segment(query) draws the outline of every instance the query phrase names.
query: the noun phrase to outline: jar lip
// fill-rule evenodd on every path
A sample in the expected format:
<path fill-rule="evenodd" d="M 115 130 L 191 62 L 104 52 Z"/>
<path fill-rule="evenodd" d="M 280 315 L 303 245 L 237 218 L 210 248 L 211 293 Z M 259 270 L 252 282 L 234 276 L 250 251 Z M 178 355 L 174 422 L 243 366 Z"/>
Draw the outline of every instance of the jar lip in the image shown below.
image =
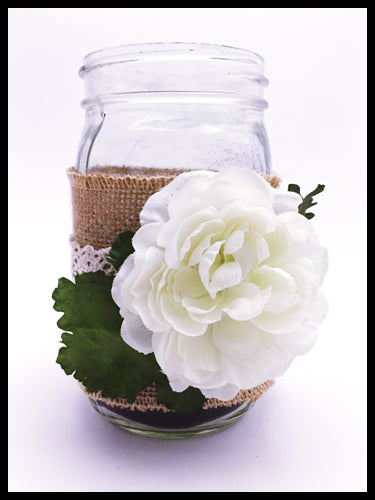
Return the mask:
<path fill-rule="evenodd" d="M 264 70 L 264 61 L 263 57 L 256 53 L 247 49 L 226 45 L 209 43 L 187 42 L 154 42 L 138 43 L 114 46 L 101 49 L 91 52 L 84 57 L 83 64 L 79 70 L 79 76 L 83 77 L 85 73 L 98 66 L 138 61 L 139 60 L 175 59 L 215 59 L 232 60 L 254 65 L 259 74 L 263 74 Z"/>

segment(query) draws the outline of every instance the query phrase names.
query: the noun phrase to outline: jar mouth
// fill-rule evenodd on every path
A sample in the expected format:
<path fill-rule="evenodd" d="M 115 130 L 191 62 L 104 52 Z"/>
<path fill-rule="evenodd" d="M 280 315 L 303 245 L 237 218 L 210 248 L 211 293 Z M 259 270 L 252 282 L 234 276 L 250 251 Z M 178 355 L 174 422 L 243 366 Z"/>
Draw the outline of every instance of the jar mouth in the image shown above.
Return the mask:
<path fill-rule="evenodd" d="M 157 42 L 153 43 L 142 43 L 106 48 L 87 54 L 78 73 L 84 80 L 86 99 L 81 103 L 85 107 L 96 102 L 122 101 L 131 99 L 133 103 L 144 99 L 158 101 L 171 98 L 173 102 L 186 100 L 191 103 L 195 101 L 204 102 L 205 95 L 212 105 L 217 97 L 228 103 L 228 99 L 254 101 L 254 106 L 259 108 L 258 101 L 263 98 L 263 88 L 269 84 L 264 75 L 264 61 L 261 56 L 248 50 L 230 46 L 204 43 L 166 42 Z M 261 106 L 265 107 L 265 101 Z"/>
<path fill-rule="evenodd" d="M 258 54 L 249 50 L 233 46 L 207 43 L 187 42 L 151 42 L 149 43 L 136 43 L 105 48 L 94 51 L 86 55 L 83 60 L 83 64 L 79 70 L 79 76 L 83 77 L 89 71 L 100 66 L 139 61 L 175 60 L 195 60 L 210 59 L 227 60 L 252 65 L 252 72 L 262 75 L 264 71 L 264 59 Z M 264 86 L 268 84 L 268 80 L 264 78 Z"/>

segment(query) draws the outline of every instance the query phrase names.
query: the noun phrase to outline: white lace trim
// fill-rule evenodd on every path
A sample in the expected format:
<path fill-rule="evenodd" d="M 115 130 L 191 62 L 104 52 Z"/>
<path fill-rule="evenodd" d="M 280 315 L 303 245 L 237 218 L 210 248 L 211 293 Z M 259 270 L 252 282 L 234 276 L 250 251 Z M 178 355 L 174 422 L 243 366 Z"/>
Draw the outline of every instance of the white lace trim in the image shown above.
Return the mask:
<path fill-rule="evenodd" d="M 74 240 L 70 238 L 71 252 L 71 270 L 72 276 L 92 271 L 93 272 L 101 270 L 108 275 L 115 274 L 116 270 L 107 260 L 109 253 L 110 247 L 101 249 L 94 249 L 94 246 L 88 245 L 82 247 Z"/>

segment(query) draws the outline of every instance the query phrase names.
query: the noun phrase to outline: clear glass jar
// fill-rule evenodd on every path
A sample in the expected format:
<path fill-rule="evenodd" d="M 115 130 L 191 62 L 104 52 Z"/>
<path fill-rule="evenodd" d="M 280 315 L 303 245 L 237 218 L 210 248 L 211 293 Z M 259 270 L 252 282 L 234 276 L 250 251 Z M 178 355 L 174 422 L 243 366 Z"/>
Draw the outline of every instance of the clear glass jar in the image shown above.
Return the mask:
<path fill-rule="evenodd" d="M 263 88 L 269 83 L 264 76 L 264 62 L 261 56 L 247 50 L 226 46 L 189 43 L 151 43 L 130 45 L 100 50 L 87 55 L 79 72 L 85 84 L 85 98 L 82 102 L 86 115 L 75 168 L 81 174 L 125 175 L 142 176 L 175 175 L 183 171 L 202 169 L 217 171 L 232 167 L 252 169 L 262 174 L 272 173 L 268 140 L 262 115 L 268 104 L 263 98 Z M 145 435 L 170 438 L 195 436 L 218 431 L 235 422 L 247 412 L 254 402 L 247 400 L 203 411 L 197 417 L 173 412 L 164 413 L 153 409 L 140 412 L 107 403 L 91 394 L 87 394 L 93 407 L 108 420 L 127 430 Z"/>
<path fill-rule="evenodd" d="M 189 43 L 151 43 L 130 45 L 100 50 L 87 55 L 79 72 L 84 81 L 85 95 L 82 105 L 86 111 L 86 118 L 77 158 L 76 167 L 79 172 L 86 173 L 95 168 L 112 166 L 139 169 L 146 175 L 152 174 L 154 168 L 163 169 L 191 170 L 196 169 L 219 170 L 234 166 L 254 169 L 260 173 L 269 173 L 271 169 L 269 146 L 262 113 L 268 107 L 263 97 L 263 88 L 269 83 L 264 76 L 264 62 L 261 56 L 247 50 L 226 46 Z"/>

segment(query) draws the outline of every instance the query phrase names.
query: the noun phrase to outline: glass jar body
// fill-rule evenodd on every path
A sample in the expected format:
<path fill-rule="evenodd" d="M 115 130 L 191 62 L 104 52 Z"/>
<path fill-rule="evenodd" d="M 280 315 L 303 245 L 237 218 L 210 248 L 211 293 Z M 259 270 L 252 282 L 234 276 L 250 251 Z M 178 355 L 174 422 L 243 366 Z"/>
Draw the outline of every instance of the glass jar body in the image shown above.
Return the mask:
<path fill-rule="evenodd" d="M 76 164 L 77 170 L 85 174 L 93 169 L 109 167 L 123 167 L 151 176 L 156 169 L 175 169 L 179 171 L 200 169 L 221 170 L 230 167 L 250 168 L 262 173 L 270 173 L 271 164 L 268 140 L 263 120 L 263 112 L 267 105 L 263 97 L 263 88 L 268 83 L 263 74 L 263 59 L 254 53 L 235 48 L 204 44 L 148 44 L 106 49 L 88 55 L 80 72 L 85 84 L 85 98 L 82 103 L 87 112 Z"/>
<path fill-rule="evenodd" d="M 269 174 L 271 170 L 270 150 L 262 115 L 268 104 L 263 100 L 263 88 L 268 83 L 263 74 L 263 58 L 249 51 L 216 45 L 175 43 L 171 44 L 146 44 L 105 49 L 86 56 L 80 74 L 85 84 L 85 98 L 82 102 L 86 115 L 75 168 L 79 174 L 142 177 L 159 177 L 173 175 L 192 170 L 205 170 L 218 171 L 234 167 L 254 170 L 262 174 Z M 129 431 L 154 437 L 172 438 L 197 436 L 218 431 L 234 423 L 246 413 L 253 403 L 249 397 L 229 404 L 220 405 L 204 410 L 198 415 L 190 415 L 172 411 L 165 412 L 152 408 L 140 411 L 119 406 L 112 401 L 108 403 L 88 394 L 89 399 L 94 408 L 109 421 Z"/>
<path fill-rule="evenodd" d="M 137 434 L 149 437 L 168 439 L 180 439 L 197 437 L 218 432 L 223 430 L 232 425 L 242 418 L 254 403 L 250 401 L 227 407 L 214 408 L 203 410 L 197 415 L 192 415 L 171 411 L 165 413 L 157 410 L 148 410 L 142 411 L 126 409 L 105 403 L 89 396 L 89 400 L 94 409 L 108 421 L 124 430 Z"/>

